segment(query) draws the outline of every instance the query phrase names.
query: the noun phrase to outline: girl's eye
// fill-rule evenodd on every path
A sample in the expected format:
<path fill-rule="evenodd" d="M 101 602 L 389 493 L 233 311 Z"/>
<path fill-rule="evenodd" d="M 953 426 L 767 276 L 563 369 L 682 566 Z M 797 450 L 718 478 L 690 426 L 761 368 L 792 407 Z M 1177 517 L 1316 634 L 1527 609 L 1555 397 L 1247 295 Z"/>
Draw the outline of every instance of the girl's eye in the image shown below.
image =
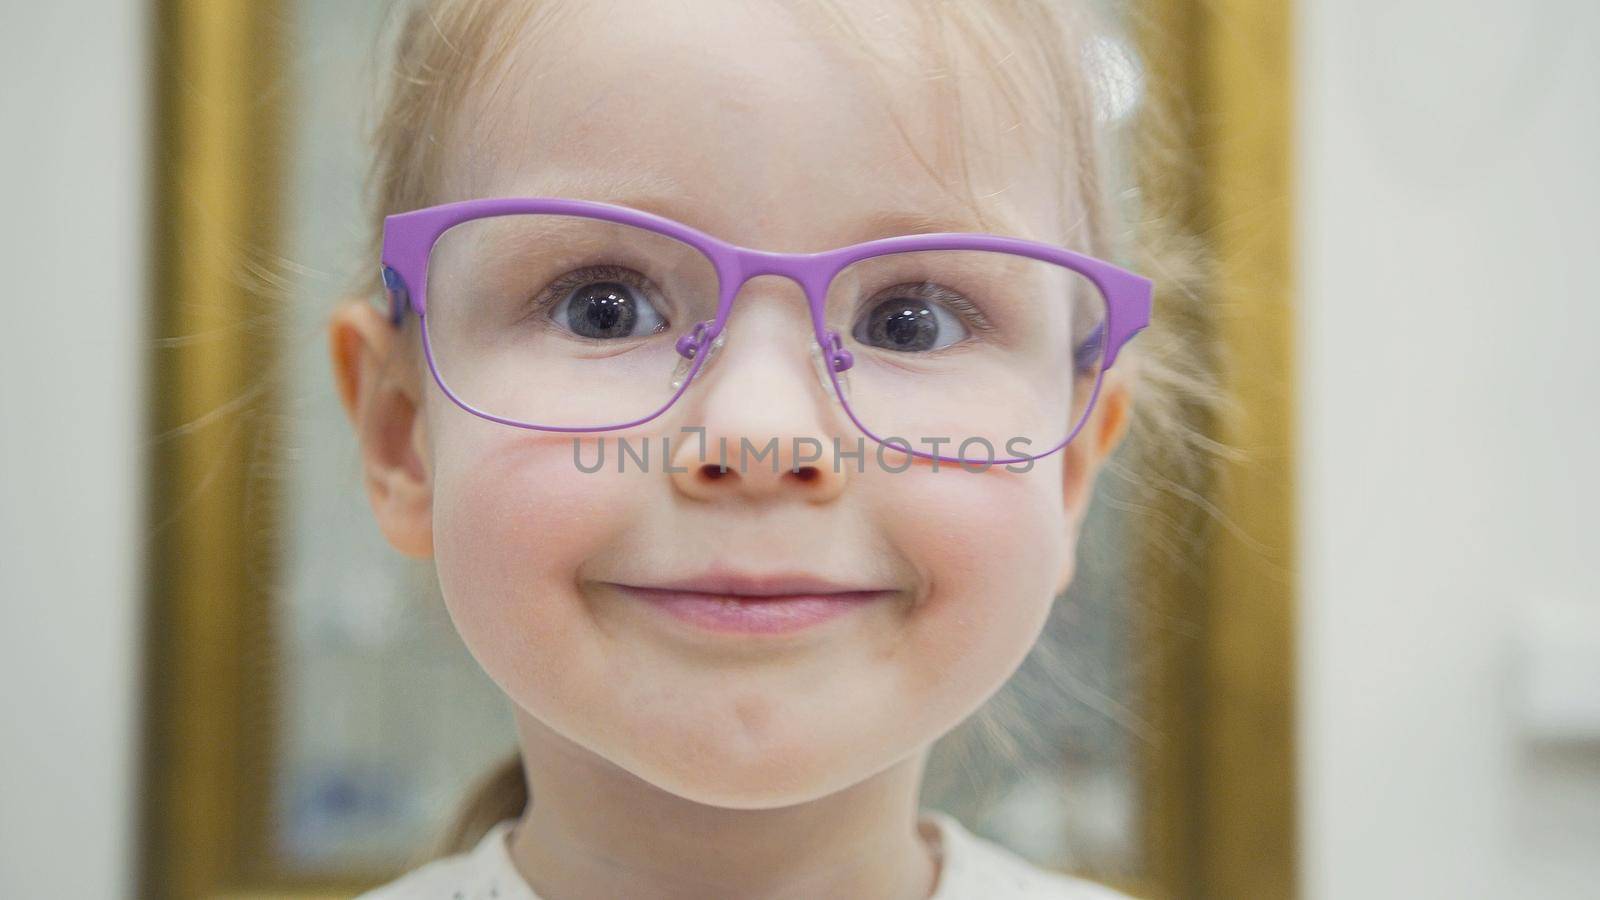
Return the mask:
<path fill-rule="evenodd" d="M 598 269 L 582 270 L 563 276 L 548 291 L 555 297 L 550 316 L 557 325 L 582 338 L 604 340 L 645 336 L 666 330 L 668 324 L 664 316 L 650 301 L 642 285 L 648 282 L 636 273 L 617 267 L 602 267 Z"/>
<path fill-rule="evenodd" d="M 966 299 L 938 285 L 924 282 L 912 285 L 899 285 L 887 292 L 888 296 L 871 305 L 852 331 L 855 339 L 866 345 L 902 352 L 921 352 L 944 348 L 965 339 L 970 333 L 957 312 L 974 316 L 977 312 Z"/>

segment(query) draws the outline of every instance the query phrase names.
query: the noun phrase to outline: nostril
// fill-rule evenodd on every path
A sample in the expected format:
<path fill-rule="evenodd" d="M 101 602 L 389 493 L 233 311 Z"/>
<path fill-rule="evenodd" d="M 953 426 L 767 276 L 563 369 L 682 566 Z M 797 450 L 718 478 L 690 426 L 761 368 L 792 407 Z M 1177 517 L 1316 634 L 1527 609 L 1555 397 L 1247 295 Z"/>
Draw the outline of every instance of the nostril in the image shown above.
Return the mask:
<path fill-rule="evenodd" d="M 812 483 L 821 477 L 821 471 L 816 466 L 806 465 L 785 473 L 803 483 Z M 706 480 L 713 481 L 722 479 L 729 473 L 729 469 L 724 465 L 717 463 L 706 463 L 699 467 L 700 476 Z"/>

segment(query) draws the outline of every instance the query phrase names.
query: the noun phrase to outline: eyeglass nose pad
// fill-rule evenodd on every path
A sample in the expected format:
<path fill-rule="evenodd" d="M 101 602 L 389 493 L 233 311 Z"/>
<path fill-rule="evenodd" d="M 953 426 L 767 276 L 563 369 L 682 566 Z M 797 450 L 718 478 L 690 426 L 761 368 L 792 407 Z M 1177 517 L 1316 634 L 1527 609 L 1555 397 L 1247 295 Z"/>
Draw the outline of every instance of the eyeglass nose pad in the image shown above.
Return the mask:
<path fill-rule="evenodd" d="M 809 345 L 810 354 L 819 384 L 825 394 L 833 393 L 833 381 L 829 375 L 829 367 L 839 374 L 838 383 L 845 396 L 849 397 L 849 381 L 846 373 L 854 365 L 853 355 L 842 346 L 842 340 L 836 331 L 828 331 L 827 336 L 829 347 L 827 351 L 814 341 Z M 681 389 L 697 355 L 710 322 L 698 322 L 690 332 L 680 337 L 675 346 L 680 358 L 675 368 L 670 384 L 673 391 Z M 709 368 L 725 341 L 727 330 L 725 325 L 707 347 L 705 360 L 701 367 L 702 371 Z"/>
<path fill-rule="evenodd" d="M 850 395 L 848 371 L 853 365 L 853 355 L 842 346 L 842 340 L 837 332 L 827 331 L 826 336 L 828 344 L 827 349 L 813 341 L 809 347 L 814 369 L 824 393 L 833 393 L 833 381 L 829 373 L 830 366 L 836 374 L 839 387 L 846 398 Z"/>
<path fill-rule="evenodd" d="M 688 374 L 693 368 L 695 358 L 698 354 L 705 335 L 712 323 L 708 321 L 697 322 L 691 331 L 678 339 L 675 346 L 680 358 L 674 369 L 670 385 L 673 392 L 681 389 Z M 709 368 L 724 342 L 727 330 L 726 324 L 723 329 L 709 345 L 706 351 L 706 357 L 701 366 L 702 370 Z"/>

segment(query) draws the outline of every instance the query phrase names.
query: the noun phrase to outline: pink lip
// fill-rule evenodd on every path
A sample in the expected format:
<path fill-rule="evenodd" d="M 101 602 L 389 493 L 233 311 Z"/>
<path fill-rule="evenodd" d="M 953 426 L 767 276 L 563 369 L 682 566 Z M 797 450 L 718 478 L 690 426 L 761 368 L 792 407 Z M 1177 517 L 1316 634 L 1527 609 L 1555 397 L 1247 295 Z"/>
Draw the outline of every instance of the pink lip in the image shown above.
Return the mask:
<path fill-rule="evenodd" d="M 749 575 L 720 571 L 693 578 L 648 585 L 616 584 L 625 594 L 644 601 L 685 622 L 716 632 L 747 634 L 780 634 L 798 631 L 842 615 L 892 593 L 891 589 L 841 584 L 805 574 Z"/>

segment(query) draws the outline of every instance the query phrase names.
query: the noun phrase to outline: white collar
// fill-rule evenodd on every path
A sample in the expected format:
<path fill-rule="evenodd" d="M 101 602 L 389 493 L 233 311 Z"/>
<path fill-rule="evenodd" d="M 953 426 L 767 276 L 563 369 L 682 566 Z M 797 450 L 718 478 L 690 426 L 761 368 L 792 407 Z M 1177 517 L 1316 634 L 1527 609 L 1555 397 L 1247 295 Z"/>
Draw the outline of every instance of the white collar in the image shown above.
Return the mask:
<path fill-rule="evenodd" d="M 1103 886 L 1036 866 L 1005 847 L 969 831 L 957 818 L 940 810 L 924 808 L 918 820 L 919 835 L 936 838 L 931 844 L 941 864 L 935 891 L 928 900 L 975 900 L 979 898 L 1072 898 L 1076 900 L 1126 900 L 1130 899 Z M 496 900 L 540 900 L 516 869 L 509 851 L 509 835 L 518 820 L 513 818 L 494 824 L 470 853 L 461 895 L 466 898 Z"/>

